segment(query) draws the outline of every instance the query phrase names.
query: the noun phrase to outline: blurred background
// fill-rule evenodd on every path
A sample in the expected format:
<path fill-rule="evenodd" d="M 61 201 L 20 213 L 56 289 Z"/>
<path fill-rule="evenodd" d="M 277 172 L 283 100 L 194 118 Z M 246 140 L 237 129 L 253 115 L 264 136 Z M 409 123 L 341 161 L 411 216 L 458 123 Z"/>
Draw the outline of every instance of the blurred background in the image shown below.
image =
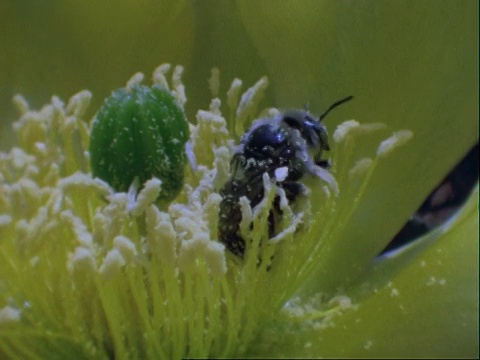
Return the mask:
<path fill-rule="evenodd" d="M 183 65 L 186 69 L 184 77 L 187 87 L 189 102 L 186 109 L 191 118 L 199 107 L 206 107 L 211 97 L 207 82 L 212 66 L 220 66 L 225 90 L 235 75 L 241 77 L 250 86 L 266 72 L 242 25 L 234 2 L 212 1 L 134 1 L 130 0 L 106 1 L 74 1 L 68 0 L 24 1 L 2 0 L 0 4 L 0 116 L 1 122 L 0 149 L 4 150 L 12 145 L 12 138 L 9 134 L 10 124 L 18 115 L 10 99 L 16 94 L 22 94 L 35 110 L 50 101 L 51 95 L 58 95 L 64 101 L 79 90 L 90 89 L 94 95 L 90 116 L 94 113 L 112 90 L 122 86 L 137 71 L 145 72 L 147 83 L 154 68 L 164 62 Z"/>

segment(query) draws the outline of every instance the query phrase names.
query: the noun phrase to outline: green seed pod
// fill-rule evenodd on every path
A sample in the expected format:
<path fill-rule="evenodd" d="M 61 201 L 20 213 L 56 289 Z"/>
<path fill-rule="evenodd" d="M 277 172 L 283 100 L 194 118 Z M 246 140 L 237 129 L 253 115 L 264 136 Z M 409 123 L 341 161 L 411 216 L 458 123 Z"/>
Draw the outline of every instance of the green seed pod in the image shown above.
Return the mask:
<path fill-rule="evenodd" d="M 134 85 L 130 88 L 122 88 L 115 91 L 106 100 L 94 118 L 91 129 L 90 146 L 90 160 L 93 175 L 107 182 L 118 191 L 127 191 L 136 177 L 140 185 L 153 177 L 159 178 L 162 182 L 161 191 L 157 201 L 162 204 L 167 203 L 176 197 L 183 185 L 184 169 L 186 160 L 185 149 L 185 144 L 189 136 L 189 130 L 185 115 L 170 92 L 162 87 L 157 85 L 150 87 L 139 85 Z"/>

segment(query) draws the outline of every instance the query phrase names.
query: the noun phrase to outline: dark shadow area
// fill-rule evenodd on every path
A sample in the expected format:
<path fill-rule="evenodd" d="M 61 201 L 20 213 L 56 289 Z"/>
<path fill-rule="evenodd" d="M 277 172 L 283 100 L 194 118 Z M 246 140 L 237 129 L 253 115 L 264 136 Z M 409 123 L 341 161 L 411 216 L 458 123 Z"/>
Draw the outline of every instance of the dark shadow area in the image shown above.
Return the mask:
<path fill-rule="evenodd" d="M 411 242 L 440 225 L 456 212 L 466 200 L 479 178 L 479 144 L 477 143 L 460 162 L 431 193 L 412 217 L 398 233 L 382 252 L 381 254 L 391 251 Z"/>

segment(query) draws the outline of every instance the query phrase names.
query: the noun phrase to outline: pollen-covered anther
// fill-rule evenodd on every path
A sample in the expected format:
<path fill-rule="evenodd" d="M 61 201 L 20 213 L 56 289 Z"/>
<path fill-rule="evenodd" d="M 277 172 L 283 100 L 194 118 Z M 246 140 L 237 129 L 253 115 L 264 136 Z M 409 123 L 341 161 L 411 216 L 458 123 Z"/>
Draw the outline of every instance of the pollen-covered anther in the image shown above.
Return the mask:
<path fill-rule="evenodd" d="M 18 241 L 17 243 L 22 250 L 26 250 L 29 246 L 34 244 L 42 239 L 42 235 L 46 233 L 57 223 L 57 219 L 49 219 L 49 210 L 46 206 L 41 206 L 38 210 L 36 215 L 28 222 L 24 219 L 22 219 L 15 224 L 15 230 L 17 237 Z"/>
<path fill-rule="evenodd" d="M 94 249 L 81 246 L 76 247 L 74 252 L 68 255 L 67 266 L 70 272 L 77 270 L 83 271 L 87 271 L 96 270 L 97 268 Z"/>
<path fill-rule="evenodd" d="M 166 63 L 159 65 L 154 71 L 152 77 L 153 82 L 162 86 L 166 89 L 169 90 L 169 86 L 168 82 L 166 78 L 166 74 L 170 71 L 171 67 L 171 64 Z"/>
<path fill-rule="evenodd" d="M 107 197 L 109 204 L 104 210 L 105 214 L 112 219 L 113 219 L 125 216 L 129 203 L 128 197 L 126 193 L 113 193 Z"/>
<path fill-rule="evenodd" d="M 236 111 L 235 130 L 236 134 L 244 134 L 244 129 L 243 125 L 245 124 L 247 119 L 254 118 L 255 113 L 257 109 L 258 104 L 262 98 L 265 90 L 268 86 L 268 78 L 265 76 L 259 80 L 243 94 L 241 98 Z"/>
<path fill-rule="evenodd" d="M 179 265 L 181 270 L 188 273 L 192 271 L 195 272 L 201 269 L 198 261 L 204 261 L 211 275 L 221 275 L 225 274 L 227 270 L 224 246 L 223 244 L 210 240 L 208 234 L 202 233 L 198 233 L 190 240 L 182 241 L 179 257 Z"/>
<path fill-rule="evenodd" d="M 262 113 L 259 114 L 259 118 L 273 118 L 281 116 L 281 112 L 279 109 L 272 107 L 268 107 L 270 108 L 266 108 L 260 112 Z"/>
<path fill-rule="evenodd" d="M 208 223 L 208 228 L 213 230 L 218 228 L 218 213 L 219 205 L 222 199 L 220 195 L 216 193 L 211 193 L 208 197 L 203 207 L 204 217 Z"/>
<path fill-rule="evenodd" d="M 374 161 L 370 158 L 364 158 L 357 161 L 354 166 L 350 169 L 349 174 L 349 179 L 352 179 L 356 177 L 359 177 L 365 174 L 371 166 L 373 162 Z"/>
<path fill-rule="evenodd" d="M 268 78 L 265 76 L 259 80 L 250 88 L 243 94 L 241 98 L 240 103 L 237 109 L 237 117 L 243 116 L 243 114 L 251 112 L 256 104 L 257 104 L 268 84 Z"/>
<path fill-rule="evenodd" d="M 242 220 L 240 224 L 240 230 L 241 234 L 249 234 L 250 230 L 250 225 L 253 220 L 253 213 L 252 208 L 251 208 L 249 199 L 245 196 L 241 196 L 239 200 L 239 204 L 242 215 Z"/>
<path fill-rule="evenodd" d="M 30 109 L 28 103 L 25 98 L 21 95 L 18 95 L 18 94 L 13 97 L 13 102 L 17 109 L 22 115 L 26 113 L 31 110 Z"/>
<path fill-rule="evenodd" d="M 21 149 L 17 148 L 13 148 L 9 154 L 11 158 L 11 163 L 15 169 L 20 170 L 29 166 L 34 166 L 34 162 L 36 161 L 35 157 L 28 154 Z"/>
<path fill-rule="evenodd" d="M 377 156 L 382 157 L 387 155 L 396 148 L 404 144 L 413 137 L 413 132 L 409 130 L 402 130 L 393 133 L 391 137 L 381 142 L 377 150 Z"/>
<path fill-rule="evenodd" d="M 242 82 L 240 79 L 236 78 L 232 81 L 232 83 L 227 93 L 227 101 L 229 108 L 233 110 L 237 108 L 241 91 L 242 87 Z"/>
<path fill-rule="evenodd" d="M 31 206 L 39 203 L 44 196 L 42 195 L 48 194 L 48 192 L 40 188 L 37 183 L 32 180 L 28 178 L 21 178 L 17 183 L 13 184 L 10 188 L 12 192 L 24 197 L 28 203 L 26 207 L 32 209 Z"/>
<path fill-rule="evenodd" d="M 152 178 L 145 183 L 143 188 L 138 195 L 136 200 L 130 208 L 130 213 L 134 216 L 138 216 L 142 214 L 148 206 L 154 202 L 158 197 L 161 191 L 162 181 L 156 178 Z"/>
<path fill-rule="evenodd" d="M 226 121 L 224 117 L 217 113 L 210 111 L 199 110 L 196 115 L 197 122 L 201 129 L 197 136 L 203 132 L 212 133 L 221 133 L 226 136 L 228 133 L 226 129 Z M 212 104 L 215 106 L 215 103 Z"/>
<path fill-rule="evenodd" d="M 220 113 L 216 113 L 211 111 L 199 110 L 196 115 L 197 125 L 192 128 L 190 140 L 188 143 L 187 154 L 192 165 L 196 167 L 201 164 L 208 166 L 211 166 L 214 159 L 214 153 L 217 148 L 225 146 L 228 135 L 227 124 L 225 118 Z"/>
<path fill-rule="evenodd" d="M 136 85 L 140 85 L 142 82 L 144 78 L 144 74 L 140 72 L 137 72 L 127 81 L 126 86 L 127 89 L 130 90 Z"/>
<path fill-rule="evenodd" d="M 68 102 L 66 109 L 67 113 L 69 113 L 73 115 L 77 118 L 84 116 L 89 106 L 92 97 L 92 93 L 87 90 L 83 90 L 76 94 L 71 97 Z"/>
<path fill-rule="evenodd" d="M 87 229 L 85 225 L 80 217 L 74 215 L 71 210 L 65 210 L 60 214 L 60 218 L 70 225 L 71 228 L 77 241 L 84 246 L 93 246 L 93 241 L 91 233 Z"/>
<path fill-rule="evenodd" d="M 340 143 L 344 141 L 348 135 L 352 130 L 352 129 L 356 128 L 360 126 L 359 122 L 355 120 L 349 120 L 344 122 L 337 126 L 337 127 L 333 134 L 333 138 L 336 143 Z"/>
<path fill-rule="evenodd" d="M 219 98 L 215 98 L 211 100 L 209 108 L 210 112 L 211 112 L 217 115 L 221 115 L 220 106 L 221 108 L 221 101 Z"/>
<path fill-rule="evenodd" d="M 226 146 L 222 146 L 214 150 L 214 169 L 216 169 L 214 181 L 214 188 L 219 189 L 227 181 L 229 174 L 229 168 L 230 168 L 229 164 L 231 156 L 230 152 Z"/>
<path fill-rule="evenodd" d="M 185 87 L 183 83 L 182 82 L 182 76 L 184 71 L 184 67 L 180 65 L 176 65 L 172 74 L 172 83 L 173 87 L 172 92 L 179 106 L 180 105 L 183 109 L 185 102 L 186 104 L 187 98 L 185 92 Z"/>
<path fill-rule="evenodd" d="M 355 136 L 360 135 L 367 134 L 384 129 L 388 126 L 382 123 L 373 123 L 361 124 L 355 120 L 348 120 L 338 125 L 333 135 L 333 140 L 337 143 L 345 142 L 344 141 L 351 136 Z"/>
<path fill-rule="evenodd" d="M 0 310 L 0 327 L 5 324 L 7 324 L 13 322 L 17 322 L 21 320 L 21 311 L 10 306 L 6 306 Z"/>
<path fill-rule="evenodd" d="M 191 239 L 194 235 L 199 229 L 199 222 L 195 219 L 187 216 L 183 216 L 175 220 L 174 223 L 176 231 L 179 237 L 183 239 Z"/>
<path fill-rule="evenodd" d="M 149 246 L 151 252 L 163 262 L 169 265 L 173 265 L 175 263 L 177 256 L 177 245 L 179 242 L 176 231 L 171 221 L 170 215 L 164 212 L 160 212 L 156 206 L 150 205 L 146 211 L 147 235 L 148 246 Z"/>
<path fill-rule="evenodd" d="M 134 242 L 125 236 L 121 235 L 114 237 L 114 243 L 113 241 L 114 248 L 118 250 L 122 256 L 127 262 L 131 262 L 137 258 L 138 254 L 136 247 Z"/>
<path fill-rule="evenodd" d="M 112 188 L 104 181 L 98 178 L 92 178 L 91 174 L 85 174 L 81 172 L 75 172 L 75 173 L 67 177 L 60 179 L 58 183 L 58 187 L 64 192 L 70 190 L 70 189 L 78 191 L 78 188 L 91 188 L 96 190 L 100 195 L 105 196 L 109 195 L 114 193 Z"/>
<path fill-rule="evenodd" d="M 105 279 L 108 279 L 116 275 L 120 270 L 126 263 L 125 259 L 123 257 L 118 249 L 114 248 L 114 249 L 110 250 L 105 257 L 103 262 L 99 269 L 99 273 L 104 276 Z"/>

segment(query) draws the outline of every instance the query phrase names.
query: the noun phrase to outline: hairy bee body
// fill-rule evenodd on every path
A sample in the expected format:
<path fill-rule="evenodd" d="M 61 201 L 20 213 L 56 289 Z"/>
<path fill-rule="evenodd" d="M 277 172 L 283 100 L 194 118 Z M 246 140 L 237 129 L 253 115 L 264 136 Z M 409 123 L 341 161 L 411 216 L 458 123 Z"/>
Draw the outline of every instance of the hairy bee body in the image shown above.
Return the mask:
<path fill-rule="evenodd" d="M 249 201 L 252 208 L 258 205 L 264 196 L 263 174 L 267 173 L 285 193 L 286 197 L 291 204 L 304 192 L 305 188 L 301 180 L 307 174 L 323 177 L 330 163 L 322 158 L 322 151 L 329 150 L 327 129 L 320 120 L 334 107 L 352 98 L 350 97 L 333 104 L 318 120 L 306 111 L 294 111 L 283 113 L 271 118 L 256 120 L 244 135 L 232 158 L 230 166 L 230 177 L 219 192 L 222 197 L 219 212 L 219 238 L 233 254 L 243 257 L 247 245 L 241 235 L 239 230 L 242 217 L 239 201 L 244 195 Z M 275 218 L 282 215 L 277 195 L 274 202 L 269 218 L 269 237 L 275 236 Z M 282 168 L 287 172 L 278 178 L 276 171 Z"/>

